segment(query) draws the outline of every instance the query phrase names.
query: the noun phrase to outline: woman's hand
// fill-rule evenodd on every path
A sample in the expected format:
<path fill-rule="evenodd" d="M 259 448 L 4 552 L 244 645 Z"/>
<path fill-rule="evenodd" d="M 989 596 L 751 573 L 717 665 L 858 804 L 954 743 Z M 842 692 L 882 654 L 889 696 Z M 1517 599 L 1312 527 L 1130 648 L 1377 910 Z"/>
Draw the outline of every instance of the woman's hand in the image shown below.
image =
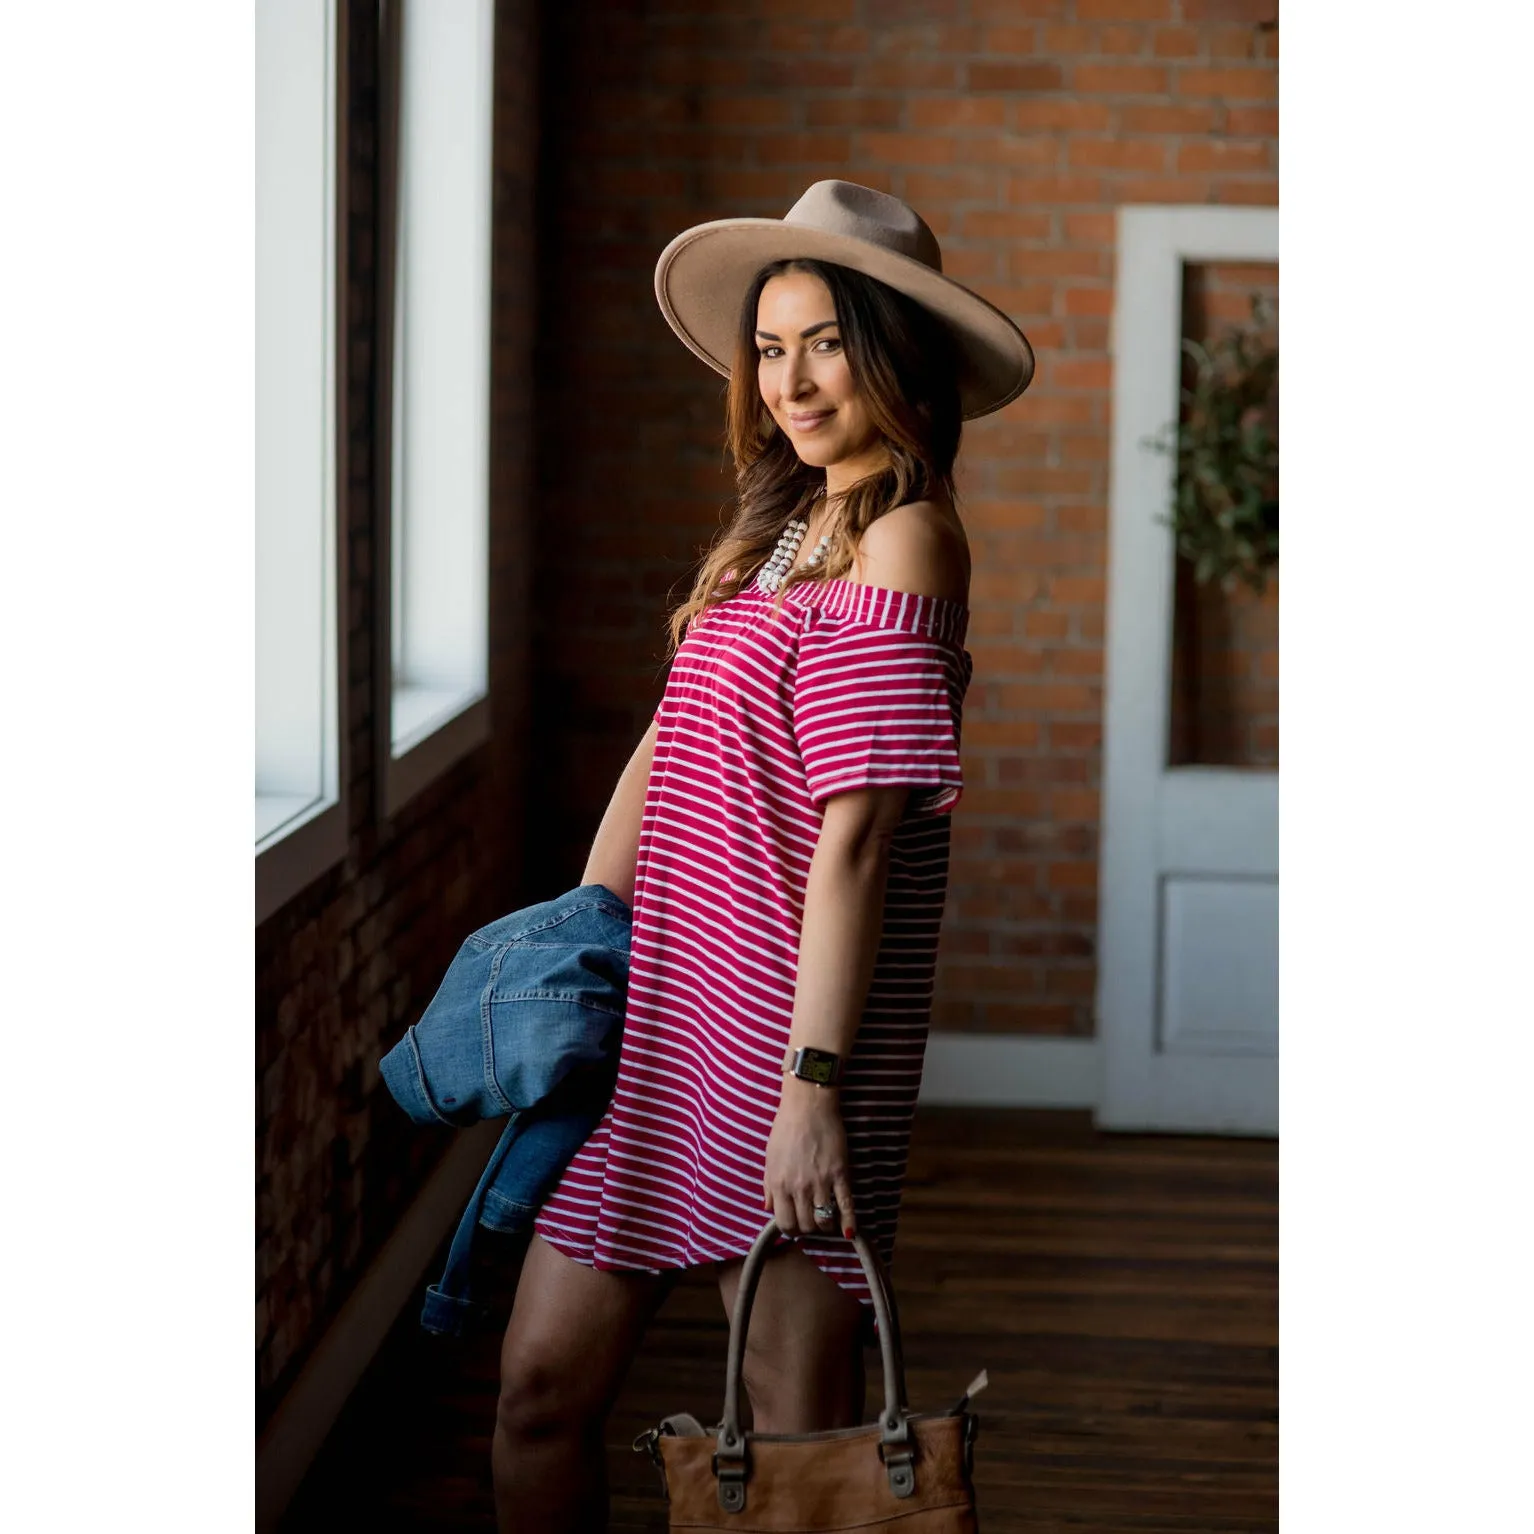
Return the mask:
<path fill-rule="evenodd" d="M 771 1211 L 779 1230 L 786 1234 L 832 1234 L 838 1225 L 849 1240 L 855 1232 L 855 1215 L 848 1164 L 847 1142 L 837 1091 L 789 1075 L 784 1082 L 780 1105 L 767 1143 L 764 1179 L 764 1208 Z M 837 1206 L 838 1219 L 820 1226 L 814 1219 L 813 1210 L 816 1204 Z"/>

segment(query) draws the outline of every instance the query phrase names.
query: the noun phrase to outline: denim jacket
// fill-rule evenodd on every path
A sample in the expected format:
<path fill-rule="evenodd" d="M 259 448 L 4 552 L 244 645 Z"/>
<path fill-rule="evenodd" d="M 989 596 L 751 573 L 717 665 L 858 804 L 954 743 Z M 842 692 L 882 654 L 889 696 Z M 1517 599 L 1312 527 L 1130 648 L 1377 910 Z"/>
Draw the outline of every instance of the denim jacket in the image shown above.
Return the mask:
<path fill-rule="evenodd" d="M 416 1123 L 463 1126 L 483 1118 L 510 1117 L 460 1220 L 441 1282 L 428 1288 L 420 1324 L 432 1332 L 460 1334 L 487 1313 L 471 1296 L 471 1261 L 477 1228 L 524 1233 L 566 1166 L 600 1121 L 614 1089 L 627 990 L 632 912 L 625 901 L 601 884 L 584 884 L 554 899 L 507 915 L 468 936 L 422 1017 L 380 1061 L 381 1075 L 394 1098 Z"/>

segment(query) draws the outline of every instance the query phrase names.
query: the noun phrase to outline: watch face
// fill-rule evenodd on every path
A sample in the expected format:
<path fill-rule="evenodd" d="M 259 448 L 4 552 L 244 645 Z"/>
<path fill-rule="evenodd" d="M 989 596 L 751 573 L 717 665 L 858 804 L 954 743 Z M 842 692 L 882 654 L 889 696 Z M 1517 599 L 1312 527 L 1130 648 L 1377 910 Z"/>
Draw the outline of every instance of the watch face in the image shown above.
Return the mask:
<path fill-rule="evenodd" d="M 837 1078 L 838 1057 L 832 1053 L 803 1046 L 798 1052 L 793 1069 L 795 1076 L 823 1085 L 833 1084 Z"/>

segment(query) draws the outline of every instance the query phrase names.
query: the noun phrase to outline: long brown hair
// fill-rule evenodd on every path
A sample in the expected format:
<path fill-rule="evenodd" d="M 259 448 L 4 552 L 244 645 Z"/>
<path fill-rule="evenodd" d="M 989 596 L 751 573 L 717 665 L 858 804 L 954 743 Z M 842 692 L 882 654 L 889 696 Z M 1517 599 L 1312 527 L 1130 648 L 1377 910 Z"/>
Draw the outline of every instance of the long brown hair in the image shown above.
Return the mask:
<path fill-rule="evenodd" d="M 913 500 L 942 496 L 956 504 L 953 470 L 962 428 L 957 352 L 949 332 L 926 308 L 880 281 L 842 265 L 811 259 L 781 259 L 765 265 L 756 275 L 742 303 L 727 402 L 727 442 L 734 462 L 737 492 L 733 516 L 703 560 L 689 597 L 668 615 L 669 660 L 690 621 L 709 606 L 738 594 L 768 559 L 791 518 L 804 516 L 825 490 L 825 470 L 804 464 L 770 413 L 758 386 L 758 353 L 755 335 L 760 294 L 770 278 L 791 271 L 809 272 L 824 281 L 832 299 L 850 375 L 887 450 L 888 465 L 858 481 L 841 496 L 825 560 L 814 570 L 793 570 L 777 593 L 776 614 L 789 588 L 805 580 L 834 580 L 851 568 L 861 534 L 884 513 Z"/>

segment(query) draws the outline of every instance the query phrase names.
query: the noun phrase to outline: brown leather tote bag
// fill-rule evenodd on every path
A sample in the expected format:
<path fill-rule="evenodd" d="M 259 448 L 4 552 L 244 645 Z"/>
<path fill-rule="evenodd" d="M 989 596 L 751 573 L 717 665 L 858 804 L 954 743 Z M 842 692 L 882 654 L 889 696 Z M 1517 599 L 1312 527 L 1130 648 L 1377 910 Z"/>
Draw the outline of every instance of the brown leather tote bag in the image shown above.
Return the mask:
<path fill-rule="evenodd" d="M 877 1255 L 860 1233 L 852 1239 L 867 1277 L 879 1326 L 885 1404 L 877 1421 L 864 1426 L 801 1434 L 773 1434 L 741 1430 L 739 1408 L 742 1362 L 751 1308 L 767 1250 L 778 1230 L 770 1219 L 745 1260 L 731 1323 L 723 1416 L 717 1427 L 705 1429 L 690 1413 L 670 1416 L 635 1440 L 634 1449 L 648 1451 L 660 1470 L 672 1530 L 729 1530 L 745 1534 L 898 1528 L 901 1534 L 974 1534 L 978 1527 L 971 1473 L 977 1418 L 965 1407 L 987 1380 L 983 1370 L 956 1405 L 938 1414 L 913 1412 L 908 1407 L 894 1298 Z"/>

